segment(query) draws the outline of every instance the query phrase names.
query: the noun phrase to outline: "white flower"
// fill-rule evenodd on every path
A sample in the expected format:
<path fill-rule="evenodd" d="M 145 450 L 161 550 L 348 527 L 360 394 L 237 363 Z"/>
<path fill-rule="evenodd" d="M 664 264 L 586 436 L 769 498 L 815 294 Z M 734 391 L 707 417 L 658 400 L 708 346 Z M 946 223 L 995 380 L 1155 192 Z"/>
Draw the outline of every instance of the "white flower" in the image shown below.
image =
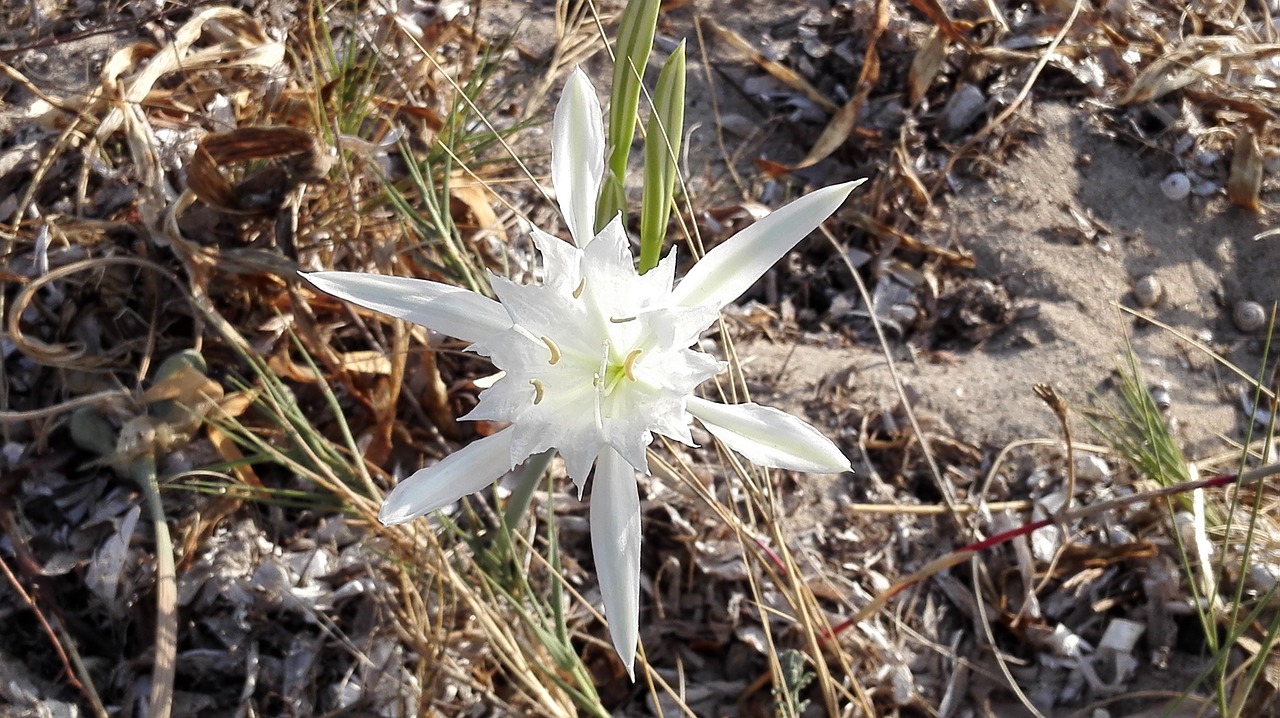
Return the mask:
<path fill-rule="evenodd" d="M 304 275 L 317 287 L 333 295 L 467 341 L 505 373 L 464 418 L 511 422 L 509 426 L 404 479 L 388 496 L 379 515 L 384 524 L 404 523 L 484 488 L 530 456 L 552 448 L 559 451 L 580 495 L 594 466 L 590 514 L 592 546 L 613 644 L 632 676 L 638 631 L 640 550 L 640 508 L 634 472 L 648 472 L 646 452 L 656 433 L 692 446 L 689 424 L 694 416 L 721 442 L 757 464 L 810 472 L 849 472 L 849 462 L 829 440 L 808 424 L 781 411 L 755 404 L 723 405 L 694 396 L 695 387 L 722 370 L 724 364 L 690 346 L 716 320 L 719 310 L 750 287 L 766 270 L 840 206 L 858 181 L 821 189 L 769 215 L 706 254 L 677 286 L 674 281 L 675 250 L 645 275 L 638 275 L 620 216 L 593 236 L 596 197 L 604 170 L 604 140 L 599 103 L 584 73 L 575 71 L 555 112 L 551 175 L 574 245 L 535 229 L 531 236 L 543 259 L 543 283 L 523 286 L 493 275 L 490 280 L 499 302 L 463 289 L 425 280 L 342 272 L 321 272 Z"/>

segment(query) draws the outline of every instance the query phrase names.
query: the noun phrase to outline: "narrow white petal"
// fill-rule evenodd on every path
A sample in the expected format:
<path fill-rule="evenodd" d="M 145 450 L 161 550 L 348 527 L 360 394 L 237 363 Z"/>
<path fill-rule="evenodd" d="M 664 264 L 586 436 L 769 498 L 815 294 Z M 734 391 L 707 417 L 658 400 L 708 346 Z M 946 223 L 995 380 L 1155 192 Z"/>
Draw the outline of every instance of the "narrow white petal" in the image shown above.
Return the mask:
<path fill-rule="evenodd" d="M 511 320 L 501 304 L 482 295 L 460 287 L 420 279 L 349 272 L 329 271 L 299 274 L 317 288 L 336 297 L 379 312 L 415 323 L 444 334 L 469 342 L 478 342 L 510 327 Z"/>
<path fill-rule="evenodd" d="M 510 449 L 512 431 L 509 427 L 497 433 L 476 441 L 433 465 L 416 472 L 398 484 L 386 498 L 379 514 L 379 520 L 386 525 L 393 525 L 407 522 L 425 514 L 448 505 L 469 494 L 479 491 L 495 481 L 513 467 Z"/>
<path fill-rule="evenodd" d="M 640 550 L 640 512 L 638 490 L 633 469 L 616 451 L 604 450 L 597 461 L 590 503 L 590 529 L 593 553 L 606 616 L 613 645 L 634 682 L 634 662 L 638 641 Z"/>
<path fill-rule="evenodd" d="M 721 404 L 690 395 L 686 410 L 700 420 L 710 433 L 727 446 L 758 465 L 812 473 L 838 473 L 852 470 L 849 461 L 832 442 L 811 425 L 781 410 L 753 403 L 730 405 Z"/>
<path fill-rule="evenodd" d="M 565 87 L 554 114 L 552 146 L 552 179 L 564 219 L 577 247 L 585 247 L 595 236 L 595 212 L 598 193 L 603 179 L 605 143 L 601 109 L 593 87 L 582 69 L 575 69 Z"/>
<path fill-rule="evenodd" d="M 675 303 L 687 306 L 709 305 L 720 308 L 736 299 L 761 277 L 765 272 L 836 210 L 853 190 L 865 180 L 858 180 L 820 189 L 800 198 L 759 220 L 713 249 L 698 261 L 675 288 L 672 299 Z"/>

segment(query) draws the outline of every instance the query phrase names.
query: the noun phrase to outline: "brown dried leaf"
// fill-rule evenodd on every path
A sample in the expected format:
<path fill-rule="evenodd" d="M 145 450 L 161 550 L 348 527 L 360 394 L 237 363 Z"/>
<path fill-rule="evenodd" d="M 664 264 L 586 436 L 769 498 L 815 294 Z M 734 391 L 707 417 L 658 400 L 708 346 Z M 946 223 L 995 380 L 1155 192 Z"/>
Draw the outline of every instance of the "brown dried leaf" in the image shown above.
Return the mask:
<path fill-rule="evenodd" d="M 381 375 L 385 376 L 392 373 L 392 363 L 382 352 L 374 350 L 362 350 L 346 352 L 339 355 L 339 360 L 342 367 L 348 371 L 355 373 Z"/>
<path fill-rule="evenodd" d="M 210 401 L 217 402 L 223 398 L 223 389 L 218 382 L 208 377 L 196 367 L 189 364 L 183 364 L 175 371 L 142 393 L 141 400 L 147 404 L 170 400 L 192 409 Z"/>
<path fill-rule="evenodd" d="M 939 74 L 948 48 L 948 39 L 936 26 L 915 55 L 908 73 L 908 90 L 909 104 L 913 106 L 918 104 L 929 87 Z"/>
<path fill-rule="evenodd" d="M 924 14 L 933 22 L 937 29 L 942 31 L 949 39 L 964 44 L 966 48 L 972 51 L 974 48 L 968 39 L 962 32 L 961 25 L 952 20 L 936 0 L 909 0 L 911 4 Z"/>
<path fill-rule="evenodd" d="M 1227 186 L 1228 197 L 1233 204 L 1244 207 L 1254 212 L 1260 211 L 1259 200 L 1264 164 L 1262 154 L 1256 136 L 1247 128 L 1241 128 L 1236 139 Z"/>
<path fill-rule="evenodd" d="M 464 206 L 471 214 L 470 219 L 460 218 L 459 224 L 472 225 L 476 231 L 491 233 L 496 238 L 504 243 L 508 240 L 505 231 L 492 207 L 492 194 L 482 186 L 469 182 L 467 177 L 457 173 L 450 182 L 451 200 Z"/>

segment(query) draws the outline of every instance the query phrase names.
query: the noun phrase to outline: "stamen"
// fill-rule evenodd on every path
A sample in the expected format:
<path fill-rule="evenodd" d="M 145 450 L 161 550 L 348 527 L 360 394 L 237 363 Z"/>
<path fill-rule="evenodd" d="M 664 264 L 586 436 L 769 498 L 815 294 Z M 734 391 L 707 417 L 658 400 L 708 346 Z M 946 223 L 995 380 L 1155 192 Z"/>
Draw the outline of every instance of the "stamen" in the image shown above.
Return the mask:
<path fill-rule="evenodd" d="M 535 391 L 535 396 L 533 402 L 534 406 L 540 403 L 544 396 L 544 387 L 541 381 L 537 379 L 531 379 L 530 383 L 533 387 Z"/>
<path fill-rule="evenodd" d="M 561 358 L 561 352 L 552 340 L 545 336 L 541 336 L 540 339 L 548 348 L 551 354 L 549 362 L 550 365 L 554 365 L 558 363 Z"/>
<path fill-rule="evenodd" d="M 572 294 L 572 298 L 576 299 L 580 298 L 585 288 L 585 277 L 583 277 Z"/>
<path fill-rule="evenodd" d="M 609 322 L 616 323 L 625 323 L 633 321 L 638 318 L 635 316 L 630 316 L 626 317 L 611 317 Z"/>
<path fill-rule="evenodd" d="M 626 377 L 630 381 L 635 382 L 636 378 L 633 372 L 633 364 L 642 353 L 643 349 L 635 349 L 627 355 L 624 361 L 623 369 Z"/>

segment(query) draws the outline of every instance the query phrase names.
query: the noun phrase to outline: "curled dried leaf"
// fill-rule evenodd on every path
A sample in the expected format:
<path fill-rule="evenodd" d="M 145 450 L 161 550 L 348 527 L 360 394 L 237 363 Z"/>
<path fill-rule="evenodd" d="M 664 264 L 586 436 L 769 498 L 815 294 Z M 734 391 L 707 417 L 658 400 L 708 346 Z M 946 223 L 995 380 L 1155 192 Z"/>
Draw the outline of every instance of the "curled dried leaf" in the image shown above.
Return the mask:
<path fill-rule="evenodd" d="M 936 26 L 915 55 L 908 73 L 908 94 L 910 105 L 915 106 L 920 102 L 928 88 L 938 76 L 948 49 L 947 36 Z"/>

